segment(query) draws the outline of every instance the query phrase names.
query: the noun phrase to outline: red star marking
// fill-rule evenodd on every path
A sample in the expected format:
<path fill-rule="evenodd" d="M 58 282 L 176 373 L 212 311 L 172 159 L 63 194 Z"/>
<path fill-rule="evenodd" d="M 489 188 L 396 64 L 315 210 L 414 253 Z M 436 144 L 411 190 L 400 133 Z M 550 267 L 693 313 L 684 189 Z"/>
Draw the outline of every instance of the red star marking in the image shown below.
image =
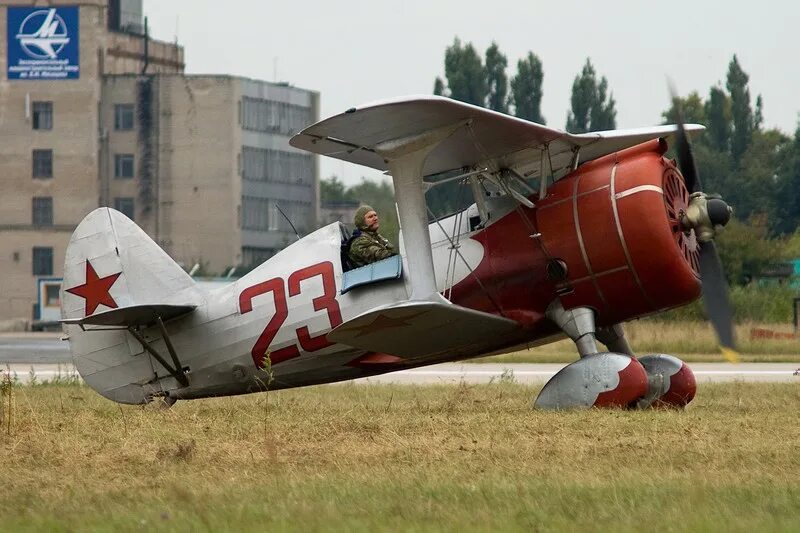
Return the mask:
<path fill-rule="evenodd" d="M 85 316 L 92 315 L 100 304 L 104 305 L 111 308 L 119 307 L 109 293 L 110 289 L 121 274 L 121 272 L 101 278 L 100 279 L 88 260 L 86 260 L 86 282 L 82 285 L 67 289 L 67 292 L 81 297 L 85 299 Z"/>

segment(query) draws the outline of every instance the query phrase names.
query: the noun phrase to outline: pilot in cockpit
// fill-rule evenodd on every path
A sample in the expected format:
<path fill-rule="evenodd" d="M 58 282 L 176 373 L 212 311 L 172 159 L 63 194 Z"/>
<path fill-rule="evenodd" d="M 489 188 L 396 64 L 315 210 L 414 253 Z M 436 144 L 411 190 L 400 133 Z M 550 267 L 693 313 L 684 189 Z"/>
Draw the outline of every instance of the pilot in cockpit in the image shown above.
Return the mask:
<path fill-rule="evenodd" d="M 361 267 L 398 254 L 394 247 L 388 240 L 378 233 L 379 227 L 379 216 L 373 208 L 365 205 L 360 207 L 356 212 L 354 219 L 356 229 L 353 234 L 349 249 L 348 256 L 354 267 Z"/>

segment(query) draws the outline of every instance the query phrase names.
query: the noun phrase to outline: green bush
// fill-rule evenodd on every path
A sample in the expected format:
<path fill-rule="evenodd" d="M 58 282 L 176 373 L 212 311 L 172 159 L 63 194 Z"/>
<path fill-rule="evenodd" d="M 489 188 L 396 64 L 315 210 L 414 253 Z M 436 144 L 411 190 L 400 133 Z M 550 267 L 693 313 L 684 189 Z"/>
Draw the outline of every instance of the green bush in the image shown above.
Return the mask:
<path fill-rule="evenodd" d="M 750 285 L 745 287 L 737 286 L 732 287 L 729 292 L 734 314 L 734 320 L 738 323 L 746 322 L 783 323 L 791 323 L 793 319 L 793 299 L 800 296 L 800 291 L 787 286 L 759 287 Z M 673 320 L 677 321 L 696 320 L 706 320 L 706 315 L 700 299 L 689 305 L 657 315 L 658 320 Z"/>

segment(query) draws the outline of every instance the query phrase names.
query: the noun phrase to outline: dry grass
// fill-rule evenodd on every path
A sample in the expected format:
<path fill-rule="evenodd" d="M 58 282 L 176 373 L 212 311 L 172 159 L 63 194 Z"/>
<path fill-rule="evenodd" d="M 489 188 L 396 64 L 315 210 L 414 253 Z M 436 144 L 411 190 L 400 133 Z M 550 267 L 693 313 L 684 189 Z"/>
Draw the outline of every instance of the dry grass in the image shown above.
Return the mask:
<path fill-rule="evenodd" d="M 14 387 L 14 418 L 9 432 L 0 432 L 0 529 L 7 530 L 283 530 L 561 530 L 794 530 L 800 522 L 800 431 L 797 414 L 800 392 L 796 384 L 705 385 L 688 411 L 598 411 L 557 413 L 532 411 L 529 404 L 537 389 L 507 383 L 481 386 L 326 386 L 233 398 L 178 403 L 173 409 L 120 407 L 77 385 Z"/>
<path fill-rule="evenodd" d="M 625 323 L 625 333 L 636 354 L 665 353 L 675 355 L 688 362 L 703 362 L 724 361 L 718 350 L 717 338 L 708 322 L 682 322 L 647 320 Z M 789 324 L 742 323 L 735 327 L 737 346 L 744 362 L 800 362 L 800 339 L 751 339 L 750 334 L 753 327 L 784 333 L 793 333 L 793 327 Z M 477 359 L 474 362 L 570 362 L 576 360 L 576 351 L 572 342 L 567 339 L 548 345 L 494 357 Z"/>

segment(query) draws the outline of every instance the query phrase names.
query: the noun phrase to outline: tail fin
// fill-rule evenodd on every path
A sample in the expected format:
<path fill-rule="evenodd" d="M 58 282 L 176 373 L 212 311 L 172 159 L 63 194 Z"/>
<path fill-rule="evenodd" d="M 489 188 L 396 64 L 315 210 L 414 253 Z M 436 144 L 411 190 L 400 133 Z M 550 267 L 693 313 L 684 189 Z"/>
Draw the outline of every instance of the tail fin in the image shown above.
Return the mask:
<path fill-rule="evenodd" d="M 105 397 L 124 403 L 143 403 L 153 396 L 165 394 L 178 386 L 168 370 L 144 354 L 144 346 L 125 329 L 85 328 L 86 325 L 135 327 L 149 343 L 166 353 L 160 333 L 151 328 L 157 317 L 165 320 L 189 313 L 204 301 L 204 292 L 196 286 L 192 278 L 137 225 L 121 213 L 109 208 L 99 208 L 87 215 L 74 231 L 66 251 L 61 300 L 62 322 L 66 322 L 74 361 L 80 374 L 89 385 Z"/>
<path fill-rule="evenodd" d="M 108 208 L 99 208 L 87 215 L 74 231 L 66 251 L 63 282 L 62 319 L 80 319 L 108 310 L 136 306 L 166 304 L 197 305 L 202 297 L 192 278 L 173 260 L 138 226 L 118 211 Z"/>

